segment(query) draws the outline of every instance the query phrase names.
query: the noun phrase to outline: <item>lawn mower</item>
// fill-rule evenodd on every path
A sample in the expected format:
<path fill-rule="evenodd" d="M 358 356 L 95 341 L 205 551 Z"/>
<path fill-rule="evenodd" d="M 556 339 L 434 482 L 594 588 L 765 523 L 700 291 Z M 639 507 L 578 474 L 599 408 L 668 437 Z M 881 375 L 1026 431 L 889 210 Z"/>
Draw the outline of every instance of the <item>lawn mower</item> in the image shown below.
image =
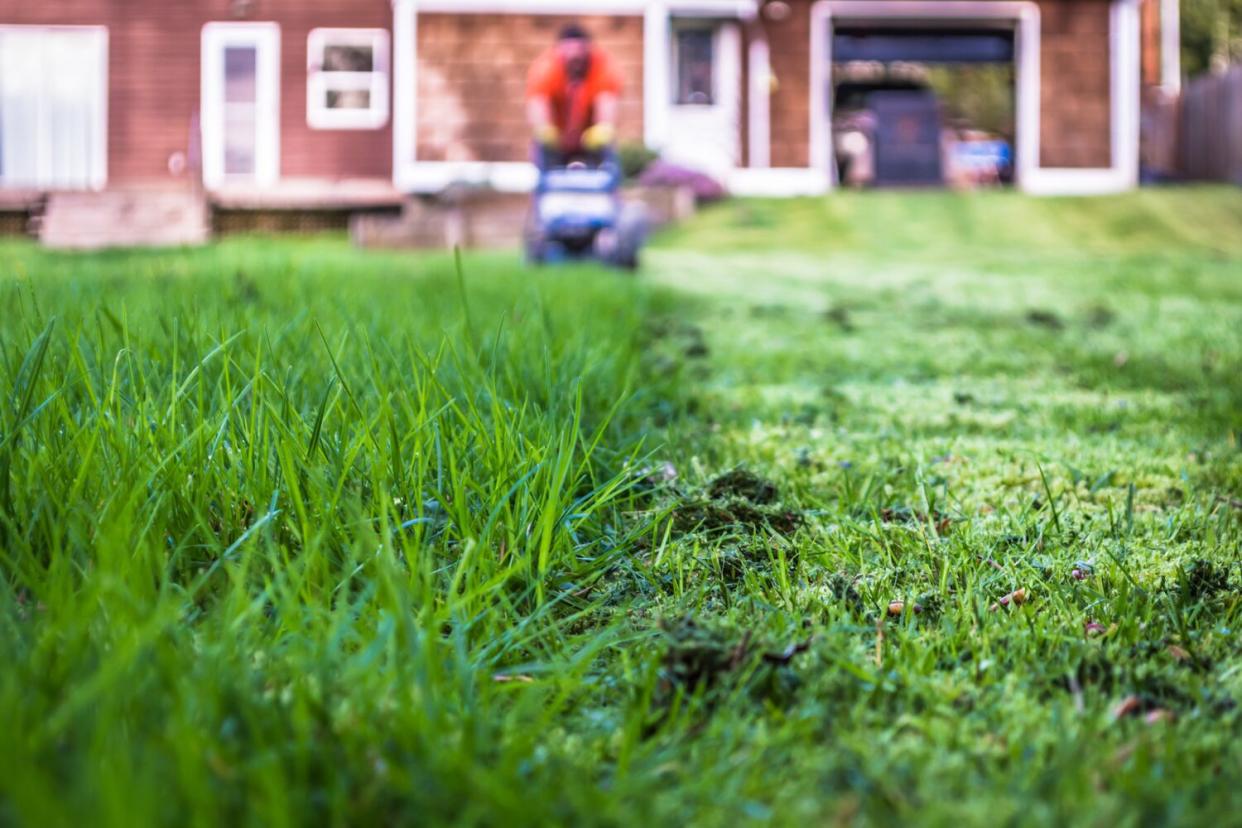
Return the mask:
<path fill-rule="evenodd" d="M 575 160 L 563 165 L 541 166 L 538 183 L 533 195 L 525 235 L 526 259 L 534 265 L 589 260 L 628 270 L 637 269 L 640 248 L 645 239 L 647 222 L 642 205 L 624 203 L 620 196 L 621 170 L 614 158 L 606 155 L 596 162 Z"/>

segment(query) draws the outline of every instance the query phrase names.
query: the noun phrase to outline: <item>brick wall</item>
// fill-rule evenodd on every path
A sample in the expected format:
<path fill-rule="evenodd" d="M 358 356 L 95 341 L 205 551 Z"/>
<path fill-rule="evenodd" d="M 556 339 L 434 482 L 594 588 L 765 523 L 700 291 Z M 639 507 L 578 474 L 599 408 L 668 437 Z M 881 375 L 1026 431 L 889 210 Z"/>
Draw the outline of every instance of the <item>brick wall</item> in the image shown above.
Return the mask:
<path fill-rule="evenodd" d="M 206 0 L 170 0 L 161 3 L 132 0 L 59 0 L 33 3 L 26 0 L 0 0 L 0 22 L 11 24 L 107 25 L 109 32 L 108 163 L 109 185 L 190 183 L 192 173 L 172 174 L 168 168 L 169 157 L 175 152 L 190 153 L 199 108 L 201 29 L 207 21 L 275 21 L 281 25 L 281 174 L 285 176 L 343 177 L 391 177 L 391 129 L 323 131 L 309 129 L 306 119 L 307 35 L 312 27 L 358 27 L 391 29 L 392 11 L 388 0 Z"/>
<path fill-rule="evenodd" d="M 792 12 L 788 19 L 778 22 L 761 19 L 761 24 L 769 41 L 771 70 L 777 85 L 770 96 L 770 120 L 771 164 L 775 167 L 804 167 L 809 165 L 810 32 L 810 0 L 796 0 L 790 4 Z"/>
<path fill-rule="evenodd" d="M 1042 16 L 1041 83 L 1041 165 L 1047 167 L 1105 167 L 1111 165 L 1111 93 L 1110 0 L 1044 0 L 1040 3 Z"/>
<path fill-rule="evenodd" d="M 528 66 L 554 42 L 557 31 L 572 18 L 549 15 L 421 14 L 418 19 L 417 159 L 421 161 L 521 161 L 529 157 L 529 136 L 525 116 L 525 89 Z M 612 54 L 624 78 L 619 129 L 622 140 L 642 140 L 642 18 L 637 16 L 589 16 L 575 19 L 590 30 L 597 43 Z"/>

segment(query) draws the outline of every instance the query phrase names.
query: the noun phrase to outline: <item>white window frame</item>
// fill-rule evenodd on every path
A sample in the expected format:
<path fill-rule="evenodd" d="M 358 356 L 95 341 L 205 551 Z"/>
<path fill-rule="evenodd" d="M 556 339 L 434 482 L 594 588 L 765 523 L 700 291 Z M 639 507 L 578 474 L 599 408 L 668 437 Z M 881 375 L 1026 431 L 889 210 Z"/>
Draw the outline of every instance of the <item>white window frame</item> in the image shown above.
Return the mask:
<path fill-rule="evenodd" d="M 717 21 L 708 19 L 698 20 L 681 18 L 671 22 L 670 30 L 670 90 L 672 94 L 670 105 L 680 108 L 713 108 L 721 104 L 720 64 L 722 51 L 721 34 L 724 25 Z M 680 88 L 681 50 L 680 35 L 686 32 L 705 32 L 711 34 L 711 100 L 705 103 L 695 103 L 680 100 L 679 93 Z"/>
<path fill-rule="evenodd" d="M 315 28 L 308 34 L 307 67 L 307 123 L 311 128 L 321 130 L 351 130 L 380 129 L 388 123 L 390 71 L 389 54 L 389 36 L 387 30 L 370 28 Z M 323 55 L 328 45 L 371 46 L 374 66 L 370 72 L 352 72 L 326 71 L 322 69 Z M 370 91 L 370 106 L 366 109 L 332 109 L 326 106 L 326 93 L 333 89 L 349 90 L 366 89 Z"/>
<path fill-rule="evenodd" d="M 96 108 L 96 115 L 99 122 L 93 132 L 90 150 L 92 175 L 86 187 L 92 190 L 101 190 L 105 188 L 108 176 L 109 74 L 109 54 L 110 50 L 109 33 L 107 26 L 89 25 L 28 25 L 6 24 L 0 26 L 0 33 L 23 34 L 76 32 L 93 34 L 101 40 L 100 63 L 97 69 L 97 92 L 99 96 Z M 0 189 L 15 187 L 11 182 L 0 173 Z"/>
<path fill-rule="evenodd" d="M 200 125 L 202 141 L 202 173 L 205 186 L 212 190 L 231 184 L 269 186 L 279 181 L 280 159 L 280 26 L 272 22 L 210 22 L 202 28 Z M 224 89 L 224 50 L 230 46 L 254 46 L 256 50 L 256 126 L 255 169 L 253 177 L 229 177 L 224 172 L 224 142 L 223 119 Z"/>

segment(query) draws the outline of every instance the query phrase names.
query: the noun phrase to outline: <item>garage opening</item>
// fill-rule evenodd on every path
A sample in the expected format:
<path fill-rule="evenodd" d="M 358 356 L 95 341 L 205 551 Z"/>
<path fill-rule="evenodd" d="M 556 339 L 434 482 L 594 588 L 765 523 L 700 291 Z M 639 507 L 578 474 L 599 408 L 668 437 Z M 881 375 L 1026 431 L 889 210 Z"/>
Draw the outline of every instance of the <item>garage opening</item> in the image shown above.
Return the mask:
<path fill-rule="evenodd" d="M 854 187 L 951 186 L 957 188 L 1009 186 L 1014 180 L 1016 132 L 1015 30 L 1011 24 L 930 27 L 841 21 L 833 27 L 831 87 L 834 159 L 840 183 Z"/>

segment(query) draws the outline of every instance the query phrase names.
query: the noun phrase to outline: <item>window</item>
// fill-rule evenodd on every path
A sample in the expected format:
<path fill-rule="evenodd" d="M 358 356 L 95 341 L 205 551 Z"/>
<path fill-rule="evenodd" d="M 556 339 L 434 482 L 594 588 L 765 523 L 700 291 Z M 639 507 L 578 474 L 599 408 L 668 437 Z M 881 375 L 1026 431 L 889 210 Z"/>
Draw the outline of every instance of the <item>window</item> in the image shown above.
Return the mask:
<path fill-rule="evenodd" d="M 715 31 L 709 28 L 685 28 L 675 32 L 675 102 L 679 105 L 712 105 L 715 101 L 714 79 L 715 69 Z"/>
<path fill-rule="evenodd" d="M 0 186 L 39 189 L 100 189 L 106 182 L 107 31 L 101 27 L 72 27 L 0 26 Z"/>
<path fill-rule="evenodd" d="M 256 173 L 258 48 L 253 45 L 226 46 L 223 52 L 224 74 L 223 99 L 223 163 L 225 176 L 252 176 Z"/>
<path fill-rule="evenodd" d="M 388 118 L 388 33 L 379 29 L 314 29 L 308 37 L 308 124 L 315 129 L 375 129 L 385 125 Z"/>

